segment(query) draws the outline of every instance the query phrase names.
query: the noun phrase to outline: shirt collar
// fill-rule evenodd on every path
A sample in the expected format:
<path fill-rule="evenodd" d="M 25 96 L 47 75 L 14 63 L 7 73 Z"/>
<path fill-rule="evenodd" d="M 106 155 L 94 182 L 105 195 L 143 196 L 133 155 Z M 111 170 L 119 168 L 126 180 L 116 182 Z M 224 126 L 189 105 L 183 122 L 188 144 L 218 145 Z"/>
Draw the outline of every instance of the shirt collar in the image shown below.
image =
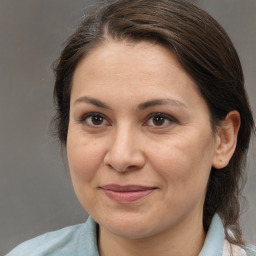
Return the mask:
<path fill-rule="evenodd" d="M 205 240 L 204 245 L 199 255 L 200 256 L 222 256 L 223 252 L 224 234 L 224 228 L 222 222 L 220 218 L 216 213 L 213 218 L 210 226 Z M 97 225 L 91 217 L 89 216 L 85 226 L 83 227 L 87 230 L 84 230 L 83 235 L 82 235 L 80 240 L 81 246 L 78 247 L 82 249 L 79 253 L 79 255 L 99 256 L 98 252 L 97 243 Z M 85 244 L 84 241 L 88 241 Z"/>
<path fill-rule="evenodd" d="M 89 216 L 84 226 L 81 236 L 80 237 L 78 249 L 79 248 L 78 256 L 79 255 L 83 256 L 81 255 L 99 256 L 97 242 L 97 223 Z"/>
<path fill-rule="evenodd" d="M 213 217 L 211 224 L 207 233 L 206 239 L 205 240 L 204 245 L 199 255 L 200 256 L 222 256 L 223 252 L 223 248 L 224 238 L 225 237 L 224 232 L 224 228 L 222 222 L 220 218 L 216 213 Z"/>

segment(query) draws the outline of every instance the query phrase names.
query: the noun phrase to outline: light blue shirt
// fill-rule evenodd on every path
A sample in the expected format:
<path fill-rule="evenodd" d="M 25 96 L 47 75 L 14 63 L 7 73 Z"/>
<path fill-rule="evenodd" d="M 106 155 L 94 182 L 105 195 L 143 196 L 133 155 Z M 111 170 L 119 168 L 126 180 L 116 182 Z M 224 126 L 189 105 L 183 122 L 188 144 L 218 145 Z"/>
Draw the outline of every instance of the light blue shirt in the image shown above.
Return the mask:
<path fill-rule="evenodd" d="M 76 256 L 99 256 L 97 245 L 97 225 L 90 216 L 87 221 L 83 224 L 67 227 L 57 231 L 46 233 L 33 239 L 26 241 L 18 246 L 5 256 Z M 218 215 L 215 214 L 209 229 L 207 235 L 204 245 L 199 255 L 200 256 L 222 256 L 224 240 L 224 230 L 222 222 Z"/>

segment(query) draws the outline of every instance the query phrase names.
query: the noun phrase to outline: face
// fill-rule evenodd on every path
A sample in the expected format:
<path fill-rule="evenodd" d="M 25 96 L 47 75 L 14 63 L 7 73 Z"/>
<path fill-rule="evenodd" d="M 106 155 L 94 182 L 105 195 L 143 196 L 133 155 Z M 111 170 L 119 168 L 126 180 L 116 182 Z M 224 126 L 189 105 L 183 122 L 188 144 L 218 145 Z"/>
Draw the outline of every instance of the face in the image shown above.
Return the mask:
<path fill-rule="evenodd" d="M 104 231 L 123 237 L 132 238 L 140 238 L 160 234 L 191 223 L 196 219 L 202 220 L 202 212 L 206 188 L 209 175 L 214 159 L 216 147 L 216 142 L 210 123 L 209 111 L 193 80 L 182 68 L 173 54 L 162 46 L 145 42 L 133 44 L 109 41 L 94 49 L 80 62 L 75 71 L 73 78 L 70 105 L 70 118 L 67 141 L 67 153 L 73 185 L 78 198 L 83 206 Z"/>

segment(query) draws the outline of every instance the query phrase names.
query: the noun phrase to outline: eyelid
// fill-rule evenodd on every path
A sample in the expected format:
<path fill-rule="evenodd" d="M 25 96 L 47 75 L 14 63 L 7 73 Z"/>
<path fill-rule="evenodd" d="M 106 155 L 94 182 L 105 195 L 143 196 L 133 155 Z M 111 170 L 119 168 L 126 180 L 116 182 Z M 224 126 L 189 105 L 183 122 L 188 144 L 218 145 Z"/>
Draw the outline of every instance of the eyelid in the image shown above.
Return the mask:
<path fill-rule="evenodd" d="M 97 116 L 97 115 L 102 117 L 105 121 L 107 121 L 108 124 L 110 124 L 110 122 L 107 117 L 103 114 L 99 112 L 90 112 L 88 113 L 87 113 L 81 116 L 78 120 L 80 123 L 85 123 L 86 119 L 93 116 Z M 97 125 L 94 126 L 89 124 L 88 123 L 87 121 L 86 125 L 93 127 L 97 127 Z M 98 125 L 98 129 L 99 128 L 103 126 L 106 126 L 104 125 Z"/>
<path fill-rule="evenodd" d="M 169 121 L 171 123 L 178 123 L 178 120 L 172 116 L 171 115 L 160 112 L 154 112 L 156 113 L 152 113 L 146 118 L 146 122 L 145 120 L 144 124 L 147 124 L 150 120 L 151 119 L 158 116 L 162 117 Z M 159 126 L 155 125 L 154 127 L 159 128 L 165 128 L 166 126 L 167 125 Z M 150 126 L 152 125 L 147 125 Z"/>
<path fill-rule="evenodd" d="M 178 123 L 178 120 L 172 116 L 168 114 L 166 114 L 162 112 L 155 112 L 148 115 L 143 123 L 143 125 L 147 126 L 151 126 L 157 128 L 164 128 L 167 126 L 172 124 L 173 123 Z M 99 112 L 89 112 L 87 113 L 82 115 L 78 120 L 78 122 L 88 126 L 98 128 L 111 125 L 111 123 L 107 117 L 103 114 Z M 98 116 L 97 115 L 102 117 L 107 123 L 108 124 L 96 125 L 91 125 L 87 122 L 85 122 L 87 118 L 94 116 Z M 152 125 L 148 124 L 151 119 L 155 117 L 162 117 L 166 120 L 170 122 L 169 123 L 168 125 L 162 125 L 158 126 L 156 125 Z"/>

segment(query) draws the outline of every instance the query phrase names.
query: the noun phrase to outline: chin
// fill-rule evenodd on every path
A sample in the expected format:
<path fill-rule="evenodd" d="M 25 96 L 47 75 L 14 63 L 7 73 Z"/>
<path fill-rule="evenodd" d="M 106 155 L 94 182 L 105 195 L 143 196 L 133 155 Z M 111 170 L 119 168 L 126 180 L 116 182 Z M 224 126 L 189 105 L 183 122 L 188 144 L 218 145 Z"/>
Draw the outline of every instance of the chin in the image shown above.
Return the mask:
<path fill-rule="evenodd" d="M 154 226 L 159 228 L 159 225 L 151 220 L 151 221 L 147 218 L 144 217 L 146 216 L 134 216 L 133 214 L 129 214 L 128 212 L 127 216 L 121 215 L 117 217 L 115 216 L 108 217 L 107 219 L 105 218 L 98 221 L 95 218 L 95 221 L 99 223 L 99 225 L 107 231 L 116 236 L 128 239 L 140 239 L 148 237 L 152 235 L 156 232 L 154 228 Z"/>
<path fill-rule="evenodd" d="M 110 225 L 104 227 L 106 230 L 116 236 L 128 239 L 140 239 L 145 238 L 152 235 L 152 231 L 147 227 L 144 227 L 141 225 L 136 224 L 132 225 L 130 223 L 126 223 L 123 225 L 118 226 L 114 225 L 110 226 Z"/>

